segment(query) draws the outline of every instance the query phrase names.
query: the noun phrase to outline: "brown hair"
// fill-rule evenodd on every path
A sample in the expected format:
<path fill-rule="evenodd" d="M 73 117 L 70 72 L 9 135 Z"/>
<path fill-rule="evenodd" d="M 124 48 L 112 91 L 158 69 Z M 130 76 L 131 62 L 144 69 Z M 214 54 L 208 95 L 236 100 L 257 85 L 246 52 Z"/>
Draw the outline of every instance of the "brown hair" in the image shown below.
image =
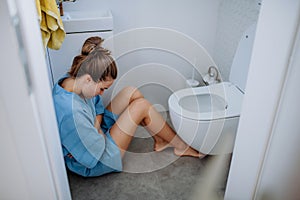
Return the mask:
<path fill-rule="evenodd" d="M 81 55 L 74 57 L 73 62 L 71 68 L 68 72 L 70 76 L 74 78 L 79 77 L 86 74 L 89 74 L 95 82 L 104 80 L 105 81 L 107 77 L 112 77 L 110 78 L 116 79 L 117 75 L 117 69 L 116 64 L 114 60 L 111 56 L 110 51 L 100 46 L 104 40 L 102 38 L 95 36 L 97 37 L 91 37 L 86 40 L 82 46 Z"/>
<path fill-rule="evenodd" d="M 87 55 L 92 51 L 93 51 L 94 48 L 98 46 L 101 46 L 104 40 L 102 38 L 95 36 L 96 37 L 91 37 L 87 39 L 86 40 L 83 45 L 81 50 L 81 54 L 83 55 Z"/>

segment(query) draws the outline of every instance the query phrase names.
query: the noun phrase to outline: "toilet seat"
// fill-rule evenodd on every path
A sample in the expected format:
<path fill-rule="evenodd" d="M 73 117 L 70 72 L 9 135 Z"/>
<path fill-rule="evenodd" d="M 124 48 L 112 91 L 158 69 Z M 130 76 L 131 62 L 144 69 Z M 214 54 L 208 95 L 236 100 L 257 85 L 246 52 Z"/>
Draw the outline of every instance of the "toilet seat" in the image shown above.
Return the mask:
<path fill-rule="evenodd" d="M 201 87 L 184 89 L 177 91 L 170 96 L 169 101 L 169 109 L 182 117 L 187 118 L 193 120 L 204 121 L 221 119 L 228 118 L 239 117 L 243 98 L 243 93 L 233 84 L 229 82 L 224 82 L 220 83 Z M 199 96 L 198 95 L 207 97 L 210 96 L 212 100 L 212 104 L 208 106 L 213 110 L 209 111 L 205 110 L 202 111 L 198 109 L 187 108 L 190 105 L 184 106 L 182 100 L 191 97 Z M 186 101 L 187 104 L 191 102 Z M 199 106 L 201 103 L 199 101 Z"/>

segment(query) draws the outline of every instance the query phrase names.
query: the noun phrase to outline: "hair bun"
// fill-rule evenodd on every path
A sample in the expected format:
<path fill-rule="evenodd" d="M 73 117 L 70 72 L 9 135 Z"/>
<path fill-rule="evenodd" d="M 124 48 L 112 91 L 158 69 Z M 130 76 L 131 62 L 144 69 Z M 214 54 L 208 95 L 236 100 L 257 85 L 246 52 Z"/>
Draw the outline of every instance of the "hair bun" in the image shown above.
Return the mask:
<path fill-rule="evenodd" d="M 104 40 L 100 37 L 96 36 L 92 37 L 91 37 L 86 40 L 83 45 L 81 50 L 81 54 L 83 55 L 87 55 L 95 49 L 96 47 L 101 46 Z"/>

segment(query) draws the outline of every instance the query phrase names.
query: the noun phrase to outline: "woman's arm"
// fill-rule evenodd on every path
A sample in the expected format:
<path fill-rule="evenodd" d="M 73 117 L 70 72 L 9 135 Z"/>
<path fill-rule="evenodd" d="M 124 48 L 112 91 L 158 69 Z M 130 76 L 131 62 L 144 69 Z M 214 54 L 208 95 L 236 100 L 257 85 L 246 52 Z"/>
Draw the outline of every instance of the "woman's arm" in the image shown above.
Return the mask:
<path fill-rule="evenodd" d="M 96 113 L 96 116 L 94 124 L 95 128 L 98 130 L 98 133 L 103 134 L 103 132 L 101 128 L 102 119 L 103 119 L 104 108 L 102 100 L 100 95 L 96 95 L 98 96 L 94 97 L 94 101 Z"/>
<path fill-rule="evenodd" d="M 95 119 L 94 127 L 98 130 L 98 133 L 103 134 L 103 132 L 100 125 L 101 125 L 102 120 L 103 116 L 102 113 L 101 115 L 97 115 Z"/>
<path fill-rule="evenodd" d="M 75 160 L 88 168 L 92 168 L 95 167 L 102 155 L 105 150 L 105 137 L 101 134 L 99 134 L 98 129 L 95 128 L 95 119 L 89 118 L 92 116 L 81 110 L 77 110 L 65 116 L 60 123 L 60 129 L 61 133 L 60 133 L 62 145 L 64 146 L 70 155 L 68 156 L 74 157 Z"/>

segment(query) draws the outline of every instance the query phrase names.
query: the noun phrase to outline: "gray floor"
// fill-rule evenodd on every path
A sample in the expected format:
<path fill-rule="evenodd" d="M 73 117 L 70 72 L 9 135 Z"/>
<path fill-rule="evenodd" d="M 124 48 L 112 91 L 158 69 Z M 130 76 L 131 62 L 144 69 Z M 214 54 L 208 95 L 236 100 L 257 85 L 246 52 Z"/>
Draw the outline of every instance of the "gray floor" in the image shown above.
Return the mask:
<path fill-rule="evenodd" d="M 124 159 L 124 172 L 108 174 L 100 177 L 88 178 L 84 178 L 68 171 L 68 175 L 72 198 L 75 200 L 105 200 L 120 199 L 124 200 L 128 199 L 159 200 L 173 200 L 200 199 L 208 199 L 203 196 L 206 191 L 205 186 L 212 185 L 214 175 L 221 173 L 221 180 L 213 184 L 212 189 L 214 195 L 219 199 L 223 199 L 231 156 L 230 155 L 223 159 L 223 164 L 212 164 L 217 156 L 208 156 L 202 159 L 187 157 L 178 157 L 173 154 L 172 148 L 169 148 L 162 152 L 153 152 L 153 140 L 142 127 L 139 127 L 136 136 L 130 146 L 129 150 Z M 219 173 L 213 171 L 209 172 L 209 168 L 215 170 L 216 167 Z"/>

